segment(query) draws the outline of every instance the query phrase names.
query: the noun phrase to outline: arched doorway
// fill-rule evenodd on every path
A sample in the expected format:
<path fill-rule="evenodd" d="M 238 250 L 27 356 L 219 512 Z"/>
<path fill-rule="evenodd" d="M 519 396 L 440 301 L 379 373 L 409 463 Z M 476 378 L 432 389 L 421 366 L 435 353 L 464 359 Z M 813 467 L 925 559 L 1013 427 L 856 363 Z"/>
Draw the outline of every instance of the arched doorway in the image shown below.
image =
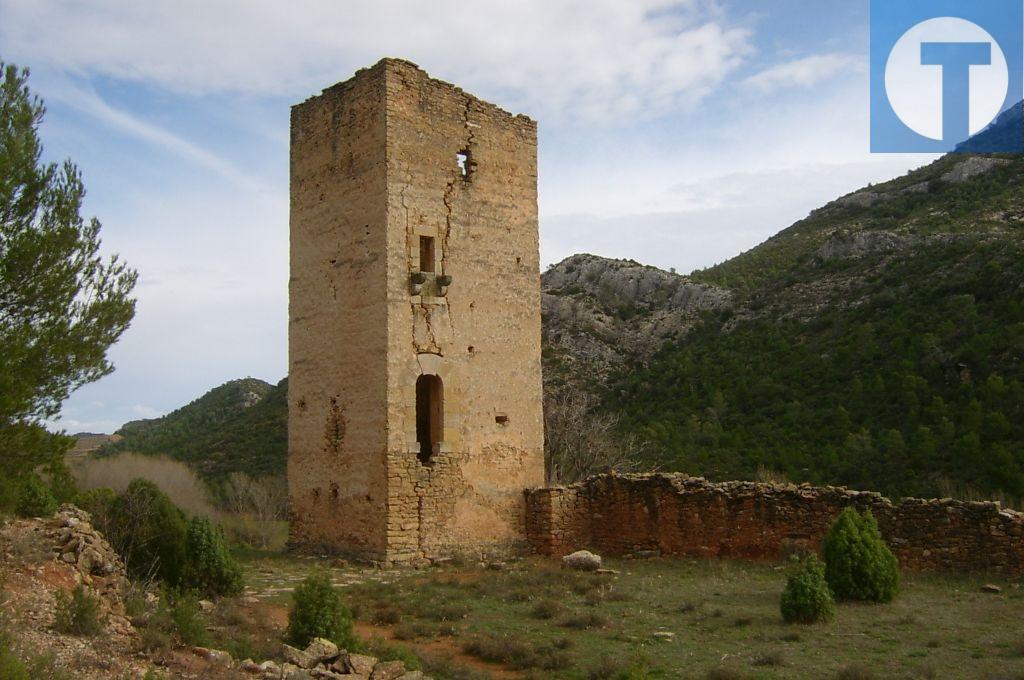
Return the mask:
<path fill-rule="evenodd" d="M 443 384 L 440 376 L 424 374 L 418 377 L 416 383 L 416 434 L 419 447 L 418 458 L 422 464 L 429 464 L 434 453 L 436 445 L 443 441 L 444 414 L 443 397 Z"/>

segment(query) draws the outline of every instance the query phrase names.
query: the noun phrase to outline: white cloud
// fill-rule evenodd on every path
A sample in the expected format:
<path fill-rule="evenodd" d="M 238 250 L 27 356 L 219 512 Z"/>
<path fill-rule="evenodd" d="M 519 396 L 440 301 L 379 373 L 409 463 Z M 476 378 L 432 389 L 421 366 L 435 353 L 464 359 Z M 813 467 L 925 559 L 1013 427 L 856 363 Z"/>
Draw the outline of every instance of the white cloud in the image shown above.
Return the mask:
<path fill-rule="evenodd" d="M 742 80 L 741 85 L 765 94 L 792 87 L 812 87 L 843 73 L 862 66 L 860 59 L 848 54 L 834 53 L 804 57 L 772 66 Z"/>
<path fill-rule="evenodd" d="M 537 116 L 558 119 L 608 119 L 614 116 L 651 114 L 694 103 L 723 82 L 750 52 L 749 31 L 727 25 L 712 0 L 573 0 L 566 2 L 527 0 L 505 3 L 474 3 L 463 0 L 398 0 L 356 4 L 329 0 L 281 1 L 175 0 L 148 1 L 0 0 L 0 45 L 26 63 L 84 75 L 97 74 L 148 83 L 181 92 L 304 96 L 351 75 L 352 71 L 385 56 L 403 56 L 419 63 L 434 75 L 454 81 L 505 106 Z"/>

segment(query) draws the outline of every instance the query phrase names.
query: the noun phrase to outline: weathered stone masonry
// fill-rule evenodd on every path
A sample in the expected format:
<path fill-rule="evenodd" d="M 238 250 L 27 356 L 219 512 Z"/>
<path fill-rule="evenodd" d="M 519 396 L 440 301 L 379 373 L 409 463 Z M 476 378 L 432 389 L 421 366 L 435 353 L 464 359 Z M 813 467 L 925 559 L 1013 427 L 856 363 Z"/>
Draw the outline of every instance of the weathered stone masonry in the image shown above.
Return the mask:
<path fill-rule="evenodd" d="M 817 549 L 834 518 L 847 506 L 872 510 L 883 535 L 905 569 L 927 571 L 993 572 L 1011 576 L 1024 574 L 1024 514 L 1004 509 L 995 503 L 908 499 L 896 504 L 876 493 L 851 491 L 844 488 L 779 485 L 744 482 L 713 483 L 683 475 L 658 475 L 598 476 L 576 486 L 527 490 L 528 535 L 533 548 L 543 555 L 560 556 L 581 548 L 591 548 L 608 555 L 619 556 L 654 549 L 666 555 L 760 559 L 776 559 L 789 548 L 805 546 Z"/>
<path fill-rule="evenodd" d="M 409 62 L 388 58 L 292 109 L 289 439 L 289 475 L 293 546 L 391 562 L 406 562 L 454 553 L 506 551 L 525 547 L 525 508 L 522 489 L 543 483 L 543 430 L 540 361 L 540 292 L 537 205 L 536 124 L 525 116 L 515 116 L 430 76 Z"/>

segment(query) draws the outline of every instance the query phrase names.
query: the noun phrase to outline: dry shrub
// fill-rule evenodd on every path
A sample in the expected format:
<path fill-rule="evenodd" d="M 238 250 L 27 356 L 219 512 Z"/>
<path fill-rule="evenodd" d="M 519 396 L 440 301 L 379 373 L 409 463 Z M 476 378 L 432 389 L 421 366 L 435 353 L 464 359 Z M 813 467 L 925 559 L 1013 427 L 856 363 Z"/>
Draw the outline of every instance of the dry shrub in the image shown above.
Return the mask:
<path fill-rule="evenodd" d="M 232 520 L 224 525 L 240 542 L 264 549 L 283 548 L 287 538 L 288 492 L 286 478 L 272 476 L 253 478 L 243 473 L 235 472 L 230 475 L 224 489 L 228 508 L 233 514 Z"/>
<path fill-rule="evenodd" d="M 124 452 L 113 456 L 97 458 L 90 457 L 73 463 L 71 469 L 76 482 L 82 491 L 106 487 L 122 494 L 134 479 L 141 478 L 153 482 L 179 507 L 191 515 L 217 516 L 216 511 L 206 486 L 188 466 L 180 462 L 164 457 L 142 455 L 130 452 Z"/>
<path fill-rule="evenodd" d="M 648 443 L 632 435 L 623 436 L 619 432 L 619 418 L 613 414 L 602 411 L 597 397 L 576 385 L 568 384 L 555 389 L 545 390 L 544 408 L 545 460 L 547 484 L 566 484 L 576 482 L 592 475 L 614 471 L 627 472 L 638 469 L 645 454 L 650 447 Z"/>
<path fill-rule="evenodd" d="M 785 473 L 769 468 L 763 465 L 759 465 L 756 474 L 756 481 L 764 483 L 783 485 L 789 485 L 791 482 Z"/>

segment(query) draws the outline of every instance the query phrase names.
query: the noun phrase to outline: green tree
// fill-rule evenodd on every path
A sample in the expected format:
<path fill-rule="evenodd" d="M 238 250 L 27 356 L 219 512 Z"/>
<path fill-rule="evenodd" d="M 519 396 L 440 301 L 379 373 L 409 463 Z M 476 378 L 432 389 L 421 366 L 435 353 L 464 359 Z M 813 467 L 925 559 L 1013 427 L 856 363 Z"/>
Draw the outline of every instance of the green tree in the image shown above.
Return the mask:
<path fill-rule="evenodd" d="M 108 539 L 125 561 L 129 574 L 136 578 L 157 578 L 174 587 L 181 584 L 187 564 L 187 524 L 185 514 L 154 483 L 143 479 L 136 479 L 131 482 L 123 495 L 119 496 L 113 505 Z"/>
<path fill-rule="evenodd" d="M 872 513 L 866 510 L 862 515 L 852 508 L 846 508 L 835 521 L 823 542 L 822 549 L 825 560 L 825 577 L 836 599 L 875 602 L 890 602 L 898 592 L 900 576 L 897 559 L 885 544 Z"/>
<path fill-rule="evenodd" d="M 196 589 L 207 595 L 235 595 L 241 593 L 243 586 L 243 579 L 241 567 L 230 553 L 221 530 L 205 517 L 193 517 L 189 523 L 187 533 L 188 566 L 184 578 L 184 583 L 187 587 Z"/>
<path fill-rule="evenodd" d="M 107 349 L 120 337 L 134 316 L 135 300 L 130 296 L 138 275 L 115 256 L 107 260 L 100 256 L 99 221 L 80 216 L 85 190 L 79 170 L 69 159 L 60 164 L 43 162 L 38 130 L 45 111 L 43 104 L 27 87 L 28 71 L 0 62 L 0 460 L 5 460 L 8 478 L 60 460 L 68 445 L 67 438 L 45 433 L 40 422 L 57 414 L 63 401 L 77 388 L 110 373 L 114 369 L 106 357 Z"/>
<path fill-rule="evenodd" d="M 23 480 L 18 497 L 16 512 L 23 517 L 46 517 L 52 515 L 57 510 L 57 503 L 49 487 L 36 474 L 30 474 Z"/>

